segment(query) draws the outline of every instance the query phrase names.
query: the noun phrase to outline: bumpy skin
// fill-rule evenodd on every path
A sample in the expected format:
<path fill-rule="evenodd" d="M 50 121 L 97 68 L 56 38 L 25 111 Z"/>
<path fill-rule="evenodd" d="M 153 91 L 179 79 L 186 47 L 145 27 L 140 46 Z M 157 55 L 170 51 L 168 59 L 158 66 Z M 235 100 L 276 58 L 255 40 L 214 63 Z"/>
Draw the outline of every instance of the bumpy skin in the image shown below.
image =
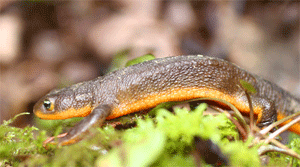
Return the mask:
<path fill-rule="evenodd" d="M 244 89 L 239 84 L 241 79 L 251 83 L 258 93 L 251 95 L 255 112 L 258 116 L 259 125 L 267 125 L 273 122 L 277 119 L 281 119 L 300 110 L 300 100 L 280 88 L 274 84 L 248 72 L 229 62 L 219 59 L 199 55 L 197 56 L 182 56 L 162 58 L 144 62 L 116 71 L 90 81 L 84 82 L 59 90 L 54 90 L 40 100 L 34 107 L 34 111 L 37 116 L 43 119 L 65 119 L 73 117 L 88 116 L 84 120 L 74 127 L 68 135 L 60 140 L 61 143 L 72 143 L 75 138 L 87 130 L 89 127 L 99 125 L 106 119 L 110 119 L 145 109 L 151 108 L 163 102 L 174 101 L 180 101 L 203 97 L 211 97 L 223 99 L 233 104 L 242 112 L 249 113 L 249 108 Z M 54 106 L 54 110 L 48 111 L 43 104 L 46 99 L 50 100 Z M 289 129 L 300 134 L 300 124 L 298 123 Z"/>

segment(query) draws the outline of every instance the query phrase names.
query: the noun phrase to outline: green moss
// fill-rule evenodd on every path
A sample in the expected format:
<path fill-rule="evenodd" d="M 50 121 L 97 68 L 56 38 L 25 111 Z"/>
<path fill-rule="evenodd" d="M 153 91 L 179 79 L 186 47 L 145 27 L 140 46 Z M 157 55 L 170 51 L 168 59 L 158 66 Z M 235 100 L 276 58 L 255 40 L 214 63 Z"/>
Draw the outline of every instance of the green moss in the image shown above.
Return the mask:
<path fill-rule="evenodd" d="M 245 143 L 241 141 L 237 141 L 228 143 L 224 146 L 221 147 L 224 149 L 224 154 L 230 155 L 230 164 L 234 166 L 242 166 L 246 167 L 255 166 L 260 166 L 260 162 L 257 149 L 256 147 L 250 148 L 248 146 L 247 142 Z"/>
<path fill-rule="evenodd" d="M 46 137 L 45 131 L 39 131 L 34 127 L 27 127 L 23 129 L 7 126 L 12 121 L 6 122 L 0 126 L 0 153 L 1 161 L 14 166 L 96 166 L 193 166 L 197 165 L 193 156 L 194 148 L 193 136 L 200 136 L 205 139 L 210 139 L 220 147 L 222 151 L 229 159 L 230 165 L 235 166 L 260 166 L 260 163 L 256 147 L 249 148 L 250 138 L 246 143 L 238 140 L 239 136 L 234 125 L 222 114 L 215 116 L 210 115 L 204 116 L 203 113 L 207 105 L 202 104 L 192 111 L 188 111 L 185 109 L 176 108 L 171 112 L 164 108 L 157 109 L 156 114 L 152 117 L 146 116 L 142 119 L 137 119 L 137 124 L 134 128 L 123 130 L 117 130 L 108 125 L 101 128 L 91 129 L 91 132 L 86 136 L 84 140 L 73 145 L 60 147 L 52 146 L 47 150 L 41 146 Z M 290 147 L 299 152 L 299 147 L 300 143 L 298 138 L 291 142 Z M 294 165 L 300 162 L 285 158 L 283 160 L 283 164 L 293 162 Z M 57 126 L 57 129 L 66 128 Z M 204 167 L 209 165 L 202 164 Z"/>
<path fill-rule="evenodd" d="M 298 137 L 300 136 L 296 137 L 290 142 L 289 147 L 294 151 L 300 155 L 300 137 Z M 300 160 L 298 159 L 287 157 L 287 160 L 293 164 L 293 166 L 300 166 Z"/>
<path fill-rule="evenodd" d="M 45 153 L 45 151 L 42 145 L 42 142 L 46 139 L 46 135 L 45 131 L 42 131 L 34 137 L 35 132 L 38 130 L 36 127 L 32 127 L 18 128 L 9 126 L 10 122 L 11 123 L 18 117 L 25 114 L 30 114 L 28 113 L 23 113 L 16 115 L 14 118 L 4 122 L 0 127 L 0 159 L 1 161 L 14 166 L 20 162 L 23 158 L 29 156 L 27 155 L 35 154 L 39 152 L 41 153 Z"/>
<path fill-rule="evenodd" d="M 61 133 L 63 128 L 70 128 L 72 127 L 81 120 L 84 118 L 76 117 L 68 119 L 60 120 L 44 120 L 37 117 L 34 117 L 35 125 L 40 129 L 46 130 L 48 133 L 48 134 L 52 136 Z"/>

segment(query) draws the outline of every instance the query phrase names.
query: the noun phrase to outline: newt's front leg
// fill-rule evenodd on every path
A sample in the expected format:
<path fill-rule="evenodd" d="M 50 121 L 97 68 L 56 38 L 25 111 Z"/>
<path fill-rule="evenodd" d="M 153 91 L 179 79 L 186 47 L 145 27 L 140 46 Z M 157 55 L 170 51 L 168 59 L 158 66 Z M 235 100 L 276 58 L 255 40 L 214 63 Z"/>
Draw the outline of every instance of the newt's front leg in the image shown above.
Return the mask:
<path fill-rule="evenodd" d="M 67 145 L 75 143 L 82 139 L 82 136 L 87 133 L 89 128 L 94 127 L 100 126 L 110 114 L 112 109 L 110 105 L 99 105 L 87 116 L 77 124 L 68 132 L 60 135 L 58 141 L 58 145 Z M 55 138 L 53 137 L 48 140 L 45 141 L 44 144 L 45 145 L 50 142 Z"/>

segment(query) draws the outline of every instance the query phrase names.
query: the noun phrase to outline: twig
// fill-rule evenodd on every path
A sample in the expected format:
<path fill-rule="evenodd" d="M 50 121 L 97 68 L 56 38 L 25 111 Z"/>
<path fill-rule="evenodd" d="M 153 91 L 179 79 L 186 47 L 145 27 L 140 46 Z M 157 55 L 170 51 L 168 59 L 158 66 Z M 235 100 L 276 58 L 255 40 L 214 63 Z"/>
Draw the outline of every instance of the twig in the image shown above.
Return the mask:
<path fill-rule="evenodd" d="M 300 122 L 300 116 L 296 118 L 290 122 L 283 126 L 279 129 L 274 132 L 275 133 L 270 134 L 268 138 L 263 142 L 265 143 L 269 143 L 271 139 L 273 139 L 284 131 L 285 131 L 290 127 L 294 125 L 295 123 Z"/>
<path fill-rule="evenodd" d="M 267 153 L 268 152 L 278 152 L 294 157 L 300 159 L 300 156 L 292 150 L 288 148 L 289 149 L 285 149 L 281 148 L 271 145 L 266 145 L 268 146 L 261 146 L 258 150 L 260 156 L 261 156 Z"/>
<path fill-rule="evenodd" d="M 275 127 L 283 123 L 284 122 L 296 117 L 296 116 L 300 115 L 300 112 L 296 112 L 298 113 L 293 114 L 282 119 L 272 124 L 260 131 L 260 134 L 264 135 L 266 134 Z"/>
<path fill-rule="evenodd" d="M 254 118 L 254 112 L 253 108 L 252 101 L 248 92 L 247 91 L 246 89 L 245 92 L 249 105 L 250 111 L 250 132 L 253 136 L 254 125 L 255 127 Z"/>

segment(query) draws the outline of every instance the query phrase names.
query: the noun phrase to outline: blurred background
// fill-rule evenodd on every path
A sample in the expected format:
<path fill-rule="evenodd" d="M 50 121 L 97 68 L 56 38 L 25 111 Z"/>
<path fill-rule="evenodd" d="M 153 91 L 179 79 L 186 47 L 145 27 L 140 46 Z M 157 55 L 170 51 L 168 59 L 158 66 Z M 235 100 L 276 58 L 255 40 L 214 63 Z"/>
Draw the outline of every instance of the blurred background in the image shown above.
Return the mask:
<path fill-rule="evenodd" d="M 135 0 L 101 1 L 51 1 L 47 2 L 29 1 L 0 1 L 0 122 L 22 112 L 32 112 L 34 103 L 53 88 L 66 86 L 74 83 L 94 78 L 107 72 L 113 58 L 118 53 L 125 53 L 131 59 L 151 52 L 157 57 L 162 57 L 192 54 L 200 54 L 222 58 L 235 63 L 251 72 L 262 76 L 296 95 L 300 96 L 300 66 L 299 62 L 300 56 L 299 14 L 300 3 L 293 1 L 278 1 L 274 2 L 243 0 L 230 2 L 226 1 L 170 1 L 148 0 L 141 1 Z M 32 122 L 33 113 L 26 117 L 22 116 L 14 125 L 22 127 Z"/>

